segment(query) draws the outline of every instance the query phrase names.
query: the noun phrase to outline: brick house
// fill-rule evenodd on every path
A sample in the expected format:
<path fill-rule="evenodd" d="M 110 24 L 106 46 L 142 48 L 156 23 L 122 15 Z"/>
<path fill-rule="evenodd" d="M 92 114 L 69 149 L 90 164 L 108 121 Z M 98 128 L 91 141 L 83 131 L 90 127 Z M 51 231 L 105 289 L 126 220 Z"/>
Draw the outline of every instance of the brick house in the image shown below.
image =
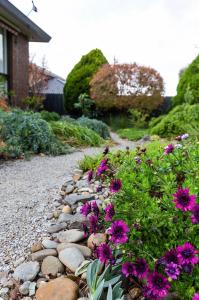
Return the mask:
<path fill-rule="evenodd" d="M 29 42 L 50 42 L 51 37 L 46 33 L 26 16 L 19 10 L 7 0 L 0 0 L 0 93 L 3 89 L 7 91 L 11 91 L 11 95 L 10 100 L 11 104 L 15 106 L 20 106 L 22 99 L 28 96 L 29 89 L 28 84 L 28 75 L 29 53 Z"/>

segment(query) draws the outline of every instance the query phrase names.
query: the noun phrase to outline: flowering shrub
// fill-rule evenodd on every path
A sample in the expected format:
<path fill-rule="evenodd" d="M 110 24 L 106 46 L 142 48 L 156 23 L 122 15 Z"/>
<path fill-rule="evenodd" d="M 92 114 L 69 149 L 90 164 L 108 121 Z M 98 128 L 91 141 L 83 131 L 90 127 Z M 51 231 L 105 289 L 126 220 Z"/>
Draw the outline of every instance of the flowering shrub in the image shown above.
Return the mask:
<path fill-rule="evenodd" d="M 107 232 L 107 241 L 95 250 L 95 254 L 102 263 L 113 265 L 116 258 L 116 250 L 122 250 L 122 272 L 129 282 L 129 286 L 136 284 L 142 287 L 142 292 L 146 299 L 163 299 L 168 293 L 173 291 L 177 292 L 181 299 L 198 299 L 199 285 L 199 270 L 198 266 L 199 260 L 198 252 L 199 246 L 199 203 L 198 199 L 199 183 L 199 147 L 197 147 L 197 141 L 191 142 L 186 134 L 176 138 L 179 144 L 173 143 L 162 149 L 153 149 L 137 148 L 136 153 L 128 151 L 114 155 L 106 151 L 105 155 L 96 169 L 95 174 L 92 170 L 92 181 L 95 175 L 100 180 L 107 183 L 112 194 L 111 203 L 107 204 L 103 211 L 98 211 L 98 216 L 91 207 L 87 210 L 89 219 L 90 214 L 96 216 L 95 221 L 96 226 L 92 226 L 92 218 L 90 222 L 90 232 Z M 85 210 L 86 203 L 82 209 L 82 214 Z"/>

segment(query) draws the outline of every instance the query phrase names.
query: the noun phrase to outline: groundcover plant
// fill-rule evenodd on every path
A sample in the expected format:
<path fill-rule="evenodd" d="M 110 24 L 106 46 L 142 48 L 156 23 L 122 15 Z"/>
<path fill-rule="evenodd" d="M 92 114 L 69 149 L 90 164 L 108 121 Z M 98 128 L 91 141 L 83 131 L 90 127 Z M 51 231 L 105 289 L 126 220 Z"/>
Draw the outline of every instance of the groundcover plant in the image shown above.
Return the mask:
<path fill-rule="evenodd" d="M 94 250 L 94 256 L 106 265 L 114 266 L 115 262 L 120 258 L 124 293 L 134 286 L 139 287 L 145 299 L 164 299 L 170 292 L 176 292 L 180 299 L 199 299 L 199 257 L 198 253 L 199 245 L 199 202 L 198 198 L 199 184 L 199 144 L 197 140 L 190 140 L 188 133 L 177 137 L 175 142 L 168 144 L 165 148 L 151 147 L 149 150 L 145 148 L 138 148 L 134 151 L 119 152 L 115 154 L 109 153 L 108 148 L 104 152 L 102 159 L 98 166 L 88 171 L 88 182 L 98 178 L 99 184 L 97 188 L 99 193 L 104 184 L 108 184 L 112 196 L 104 202 L 103 207 L 99 209 L 96 203 L 85 203 L 80 212 L 88 218 L 89 224 L 84 226 L 85 234 L 105 232 L 107 237 L 106 241 Z M 97 163 L 93 161 L 93 167 Z"/>

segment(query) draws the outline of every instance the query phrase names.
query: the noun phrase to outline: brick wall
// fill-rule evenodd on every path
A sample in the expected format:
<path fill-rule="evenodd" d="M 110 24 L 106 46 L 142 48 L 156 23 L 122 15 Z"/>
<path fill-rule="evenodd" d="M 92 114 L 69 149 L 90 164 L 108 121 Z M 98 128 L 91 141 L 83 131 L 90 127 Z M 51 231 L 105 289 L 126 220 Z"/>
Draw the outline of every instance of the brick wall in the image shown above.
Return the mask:
<path fill-rule="evenodd" d="M 9 80 L 10 84 L 9 88 L 12 92 L 11 101 L 12 105 L 17 106 L 22 106 L 22 100 L 26 97 L 28 96 L 28 72 L 29 54 L 29 50 L 28 39 L 24 36 L 21 33 L 16 36 L 9 33 L 8 38 L 8 46 L 9 52 L 8 50 L 9 70 Z"/>

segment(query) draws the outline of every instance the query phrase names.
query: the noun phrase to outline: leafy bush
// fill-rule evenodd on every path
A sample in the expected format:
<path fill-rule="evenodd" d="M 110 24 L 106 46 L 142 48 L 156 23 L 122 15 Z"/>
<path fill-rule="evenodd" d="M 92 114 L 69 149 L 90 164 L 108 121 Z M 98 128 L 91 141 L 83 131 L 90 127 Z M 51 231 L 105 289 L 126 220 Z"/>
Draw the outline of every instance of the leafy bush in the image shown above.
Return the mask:
<path fill-rule="evenodd" d="M 56 136 L 58 136 L 62 141 L 66 142 L 70 145 L 75 146 L 99 146 L 103 141 L 101 137 L 96 133 L 92 130 L 85 127 L 80 126 L 75 123 L 72 123 L 64 121 L 59 121 L 55 122 L 51 122 L 51 125 L 52 129 Z"/>
<path fill-rule="evenodd" d="M 173 106 L 179 105 L 184 103 L 193 104 L 199 103 L 199 54 L 193 61 L 183 72 L 180 77 L 180 79 L 177 88 L 177 95 L 173 98 L 172 103 L 173 101 Z"/>
<path fill-rule="evenodd" d="M 87 54 L 83 56 L 82 57 L 79 63 L 77 63 L 69 74 L 66 80 L 66 83 L 64 88 L 65 106 L 66 110 L 69 112 L 74 111 L 74 105 L 78 100 L 79 95 L 85 93 L 89 95 L 89 84 L 92 77 L 96 72 L 100 66 L 106 63 L 107 63 L 107 61 L 100 49 L 94 49 Z"/>
<path fill-rule="evenodd" d="M 90 119 L 86 117 L 82 117 L 78 119 L 78 123 L 82 126 L 89 128 L 99 134 L 102 138 L 107 139 L 111 138 L 110 137 L 109 129 L 107 125 L 103 122 L 99 120 L 94 119 Z"/>
<path fill-rule="evenodd" d="M 133 128 L 128 128 L 124 129 L 121 129 L 117 131 L 117 132 L 121 138 L 125 138 L 132 141 L 136 141 L 141 139 L 145 136 L 148 135 L 148 131 L 147 129 Z"/>
<path fill-rule="evenodd" d="M 41 118 L 44 120 L 48 122 L 52 121 L 56 121 L 60 120 L 60 115 L 58 113 L 54 112 L 49 112 L 44 110 L 40 112 Z"/>
<path fill-rule="evenodd" d="M 162 137 L 171 137 L 187 132 L 193 135 L 198 135 L 199 133 L 199 104 L 192 105 L 186 104 L 182 105 L 180 105 L 176 107 L 165 116 L 157 119 L 158 122 L 155 126 L 155 121 L 153 120 L 150 126 L 150 128 L 153 124 L 154 126 L 150 131 L 151 134 L 158 135 Z"/>
<path fill-rule="evenodd" d="M 23 154 L 28 152 L 37 154 L 38 153 L 43 153 L 57 155 L 66 153 L 70 150 L 68 147 L 63 145 L 55 136 L 49 124 L 41 118 L 39 114 L 24 112 L 20 110 L 16 110 L 6 113 L 0 114 L 0 137 L 6 144 L 6 148 L 4 150 L 8 156 L 15 157 L 21 156 Z"/>
<path fill-rule="evenodd" d="M 24 106 L 25 104 L 26 109 L 30 110 L 37 111 L 43 108 L 43 106 L 44 96 L 40 95 L 35 95 L 27 97 L 23 100 L 23 102 Z"/>

